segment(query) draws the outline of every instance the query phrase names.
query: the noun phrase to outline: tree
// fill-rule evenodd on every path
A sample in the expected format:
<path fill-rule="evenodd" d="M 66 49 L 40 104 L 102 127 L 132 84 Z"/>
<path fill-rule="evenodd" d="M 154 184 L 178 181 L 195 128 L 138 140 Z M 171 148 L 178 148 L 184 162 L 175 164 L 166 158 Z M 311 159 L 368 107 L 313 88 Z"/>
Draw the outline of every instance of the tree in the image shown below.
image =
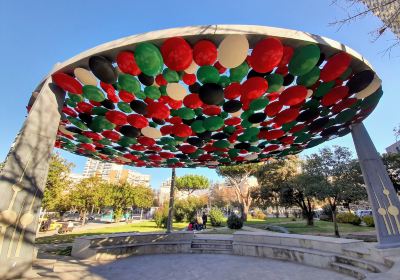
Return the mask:
<path fill-rule="evenodd" d="M 217 186 L 213 187 L 211 191 L 210 198 L 211 205 L 215 206 L 219 208 L 227 207 L 231 205 L 236 201 L 236 195 L 234 189 L 230 187 L 228 187 L 224 185 L 225 186 Z"/>
<path fill-rule="evenodd" d="M 355 166 L 351 151 L 347 148 L 337 146 L 333 146 L 333 150 L 329 148 L 322 148 L 317 155 L 317 153 L 307 156 L 307 160 L 303 166 L 303 173 L 312 176 L 320 176 L 318 187 L 316 191 L 316 197 L 320 199 L 324 199 L 328 201 L 332 212 L 332 218 L 334 225 L 335 236 L 340 237 L 336 219 L 337 205 L 346 202 L 346 200 L 357 192 L 362 192 L 366 194 L 365 188 L 360 181 L 361 175 L 358 168 L 355 168 Z M 353 196 L 351 200 L 355 200 Z"/>
<path fill-rule="evenodd" d="M 257 173 L 260 167 L 260 164 L 241 164 L 243 165 L 227 166 L 221 166 L 216 169 L 218 175 L 222 176 L 226 178 L 227 182 L 235 191 L 236 197 L 240 205 L 242 216 L 241 216 L 243 221 L 247 221 L 247 217 L 250 206 L 252 202 L 251 191 L 254 186 L 249 185 L 249 178 Z"/>
<path fill-rule="evenodd" d="M 397 126 L 393 128 L 393 132 L 395 137 L 395 141 L 397 142 L 400 136 L 400 124 L 397 125 Z"/>
<path fill-rule="evenodd" d="M 176 188 L 181 191 L 185 191 L 188 192 L 188 195 L 192 194 L 194 191 L 199 190 L 207 189 L 208 188 L 210 183 L 208 179 L 204 176 L 200 175 L 195 175 L 189 174 L 181 177 L 177 177 L 176 180 Z"/>
<path fill-rule="evenodd" d="M 400 10 L 400 0 L 334 0 L 332 2 L 347 11 L 347 17 L 343 19 L 337 20 L 331 23 L 333 25 L 339 25 L 339 29 L 345 24 L 346 24 L 361 18 L 366 15 L 371 13 L 380 18 L 383 24 L 381 26 L 370 32 L 373 36 L 373 41 L 376 41 L 386 30 L 390 29 L 397 37 L 393 44 L 387 48 L 385 52 L 389 52 L 394 47 L 400 44 L 400 16 L 399 18 Z M 343 5 L 342 2 L 344 2 L 348 5 Z"/>
<path fill-rule="evenodd" d="M 110 194 L 111 205 L 113 208 L 115 219 L 117 221 L 119 221 L 122 217 L 124 213 L 124 210 L 134 205 L 135 197 L 135 193 L 134 189 L 135 187 L 128 183 L 109 183 L 108 186 Z"/>
<path fill-rule="evenodd" d="M 69 175 L 73 164 L 68 162 L 57 154 L 53 153 L 50 158 L 48 175 L 44 192 L 42 202 L 42 207 L 49 211 L 55 211 L 66 210 L 67 206 L 65 198 L 65 194 L 68 190 L 72 182 L 69 179 Z"/>
<path fill-rule="evenodd" d="M 82 225 L 84 225 L 86 221 L 86 217 L 87 213 L 96 203 L 98 196 L 97 197 L 98 190 L 103 188 L 105 183 L 100 177 L 92 177 L 86 178 L 81 180 L 68 194 L 68 199 L 70 206 L 78 210 L 82 217 Z"/>
<path fill-rule="evenodd" d="M 399 194 L 400 192 L 400 154 L 383 154 L 382 159 L 388 173 L 389 177 L 391 180 L 395 189 Z"/>
<path fill-rule="evenodd" d="M 315 224 L 313 219 L 314 213 L 314 205 L 316 196 L 318 191 L 320 187 L 320 182 L 324 180 L 320 175 L 314 175 L 301 173 L 297 174 L 287 181 L 287 183 L 281 190 L 281 201 L 284 205 L 288 205 L 292 206 L 295 205 L 302 209 L 302 214 L 307 220 L 307 225 L 312 226 Z"/>
<path fill-rule="evenodd" d="M 280 200 L 282 188 L 287 188 L 288 182 L 299 172 L 300 162 L 298 156 L 292 155 L 287 156 L 287 157 L 279 159 L 272 159 L 266 162 L 259 169 L 255 174 L 259 183 L 259 187 L 253 190 L 252 195 L 257 206 L 264 209 L 271 206 L 276 208 L 276 214 L 279 215 L 278 209 L 279 205 L 284 206 Z"/>
<path fill-rule="evenodd" d="M 134 195 L 133 206 L 141 209 L 141 214 L 140 219 L 142 219 L 143 213 L 143 208 L 150 208 L 153 204 L 154 194 L 151 188 L 147 186 L 138 185 L 133 187 Z"/>

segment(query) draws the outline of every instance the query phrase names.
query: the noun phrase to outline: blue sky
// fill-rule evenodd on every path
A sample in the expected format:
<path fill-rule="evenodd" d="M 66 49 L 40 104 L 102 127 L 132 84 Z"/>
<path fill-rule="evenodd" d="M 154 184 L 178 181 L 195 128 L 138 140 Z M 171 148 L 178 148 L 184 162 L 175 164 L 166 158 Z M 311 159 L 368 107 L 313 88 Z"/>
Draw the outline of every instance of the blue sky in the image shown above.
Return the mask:
<path fill-rule="evenodd" d="M 343 27 L 338 31 L 336 26 L 330 26 L 329 23 L 347 16 L 347 11 L 331 4 L 331 0 L 283 1 L 268 1 L 258 0 L 246 2 L 237 0 L 223 1 L 208 0 L 196 1 L 124 1 L 82 0 L 54 1 L 45 0 L 37 1 L 14 1 L 0 1 L 0 54 L 2 65 L 0 72 L 0 160 L 5 157 L 14 138 L 23 123 L 26 113 L 25 107 L 32 91 L 38 83 L 52 68 L 55 63 L 63 61 L 87 49 L 114 39 L 149 31 L 182 26 L 209 24 L 253 24 L 295 29 L 328 37 L 346 44 L 360 53 L 370 62 L 383 81 L 384 94 L 379 105 L 365 122 L 367 128 L 379 152 L 383 152 L 386 147 L 395 141 L 392 130 L 400 121 L 398 110 L 400 102 L 399 70 L 400 62 L 400 46 L 392 51 L 391 57 L 383 56 L 381 52 L 391 45 L 395 37 L 390 31 L 373 44 L 369 32 L 380 26 L 381 22 L 374 16 L 370 15 Z M 158 188 L 161 182 L 170 176 L 170 169 L 155 169 L 133 168 L 152 177 L 152 188 Z M 74 172 L 81 174 L 86 158 L 60 151 L 61 155 L 76 165 Z M 195 170 L 185 169 L 176 170 L 178 176 L 187 173 L 204 174 L 212 180 L 220 180 L 213 170 L 199 168 Z M 327 145 L 343 145 L 354 150 L 351 135 L 330 141 Z M 318 147 L 305 151 L 303 155 L 317 151 Z"/>

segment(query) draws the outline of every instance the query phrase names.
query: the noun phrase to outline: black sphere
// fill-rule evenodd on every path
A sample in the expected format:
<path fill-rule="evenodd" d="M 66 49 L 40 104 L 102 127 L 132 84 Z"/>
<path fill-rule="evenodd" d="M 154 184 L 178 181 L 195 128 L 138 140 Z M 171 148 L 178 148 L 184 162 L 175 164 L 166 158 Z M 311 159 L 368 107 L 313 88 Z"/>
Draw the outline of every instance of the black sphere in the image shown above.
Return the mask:
<path fill-rule="evenodd" d="M 150 86 L 154 84 L 154 77 L 146 75 L 147 74 L 142 73 L 140 74 L 139 74 L 138 78 L 141 83 L 146 86 Z"/>
<path fill-rule="evenodd" d="M 223 104 L 223 109 L 225 112 L 232 113 L 239 111 L 242 107 L 242 103 L 238 100 L 229 100 Z"/>
<path fill-rule="evenodd" d="M 189 86 L 189 91 L 192 93 L 199 93 L 201 85 L 200 87 L 200 84 L 197 82 L 195 82 L 195 83 Z"/>
<path fill-rule="evenodd" d="M 203 85 L 202 85 L 199 92 L 199 97 L 202 102 L 208 105 L 218 105 L 224 101 L 224 92 L 223 87 L 219 85 L 214 83 L 207 83 Z"/>
<path fill-rule="evenodd" d="M 103 100 L 102 102 L 99 103 L 103 104 L 101 105 L 108 109 L 112 110 L 115 109 L 115 106 L 113 102 L 108 99 Z"/>
<path fill-rule="evenodd" d="M 136 128 L 129 125 L 124 125 L 126 126 L 122 126 L 119 131 L 120 133 L 128 137 L 134 138 L 138 137 L 141 133 L 140 133 L 139 129 Z"/>
<path fill-rule="evenodd" d="M 147 115 L 147 104 L 142 101 L 138 100 L 134 100 L 130 103 L 130 108 L 131 106 L 132 110 L 139 114 L 145 115 L 146 113 Z"/>
<path fill-rule="evenodd" d="M 266 118 L 266 114 L 262 112 L 258 113 L 255 113 L 251 115 L 248 117 L 248 121 L 251 123 L 258 123 L 263 122 Z"/>
<path fill-rule="evenodd" d="M 90 69 L 97 78 L 103 82 L 109 84 L 114 84 L 117 80 L 118 75 L 116 70 L 113 66 L 111 62 L 109 60 L 102 56 L 91 56 L 89 60 L 89 67 Z"/>
<path fill-rule="evenodd" d="M 373 81 L 375 73 L 371 70 L 365 70 L 356 74 L 352 77 L 350 79 L 347 83 L 346 85 L 348 86 L 350 94 L 351 93 L 356 93 L 361 91 L 367 87 L 372 81 Z"/>

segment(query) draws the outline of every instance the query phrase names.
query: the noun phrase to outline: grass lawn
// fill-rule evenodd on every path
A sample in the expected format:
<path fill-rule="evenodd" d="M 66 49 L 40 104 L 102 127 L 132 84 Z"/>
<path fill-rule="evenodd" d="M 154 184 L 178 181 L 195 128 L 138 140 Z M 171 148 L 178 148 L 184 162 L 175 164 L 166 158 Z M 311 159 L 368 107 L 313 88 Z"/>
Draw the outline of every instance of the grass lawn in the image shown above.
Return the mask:
<path fill-rule="evenodd" d="M 68 243 L 72 243 L 76 237 L 83 236 L 91 235 L 106 234 L 126 232 L 162 232 L 166 229 L 157 228 L 154 221 L 144 221 L 141 222 L 123 225 L 118 225 L 114 227 L 109 227 L 79 231 L 75 233 L 65 234 L 57 234 L 50 236 L 36 238 L 36 244 L 51 244 Z M 187 226 L 187 222 L 178 223 L 174 222 L 173 226 L 174 230 L 182 230 Z"/>
<path fill-rule="evenodd" d="M 305 221 L 301 221 L 301 222 L 281 224 L 278 225 L 288 229 L 291 233 L 304 234 L 311 234 L 332 233 L 333 235 L 334 230 L 334 226 L 332 222 L 322 221 L 314 221 L 314 226 L 307 226 Z M 338 223 L 339 233 L 347 233 L 360 232 L 373 231 L 374 228 L 363 226 L 357 226 L 349 224 Z"/>
<path fill-rule="evenodd" d="M 288 229 L 290 233 L 303 234 L 333 234 L 334 230 L 334 227 L 332 222 L 321 221 L 317 220 L 314 221 L 314 226 L 307 226 L 305 220 L 292 221 L 292 218 L 267 218 L 266 220 L 254 219 L 251 218 L 244 224 L 251 227 L 264 229 L 267 224 L 271 225 L 275 224 Z M 363 226 L 357 226 L 349 224 L 345 224 L 339 223 L 338 225 L 340 234 L 341 233 L 364 232 L 369 231 L 373 231 L 374 228 Z"/>
<path fill-rule="evenodd" d="M 256 228 L 264 228 L 266 224 L 276 224 L 292 222 L 292 218 L 267 218 L 266 220 L 262 219 L 257 219 L 250 217 L 248 217 L 248 219 L 245 223 L 245 225 Z"/>

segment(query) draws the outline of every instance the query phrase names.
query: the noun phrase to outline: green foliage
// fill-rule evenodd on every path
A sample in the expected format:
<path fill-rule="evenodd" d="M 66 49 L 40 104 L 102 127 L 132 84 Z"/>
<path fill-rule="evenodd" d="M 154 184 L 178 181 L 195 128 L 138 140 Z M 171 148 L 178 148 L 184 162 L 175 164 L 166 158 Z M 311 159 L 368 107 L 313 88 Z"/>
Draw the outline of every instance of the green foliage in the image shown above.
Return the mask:
<path fill-rule="evenodd" d="M 252 214 L 252 217 L 258 219 L 265 220 L 267 217 L 265 213 L 259 209 L 255 210 Z"/>
<path fill-rule="evenodd" d="M 389 177 L 391 180 L 395 189 L 399 194 L 400 192 L 400 154 L 396 153 L 397 154 L 383 154 L 382 158 L 387 170 Z"/>
<path fill-rule="evenodd" d="M 186 191 L 190 194 L 197 190 L 207 189 L 209 186 L 209 181 L 205 176 L 199 175 L 193 175 L 189 174 L 181 177 L 177 177 L 175 183 L 176 188 L 181 191 Z"/>
<path fill-rule="evenodd" d="M 371 216 L 364 216 L 362 219 L 367 226 L 369 227 L 373 227 L 375 226 L 373 217 Z"/>
<path fill-rule="evenodd" d="M 214 207 L 209 211 L 209 215 L 210 221 L 212 226 L 217 227 L 221 226 L 224 220 L 224 215 L 222 211 L 218 208 Z"/>
<path fill-rule="evenodd" d="M 243 226 L 243 222 L 241 218 L 239 218 L 236 214 L 232 214 L 228 217 L 227 222 L 227 224 L 230 229 L 241 229 Z"/>
<path fill-rule="evenodd" d="M 177 222 L 185 220 L 189 222 L 195 219 L 197 212 L 203 208 L 203 206 L 207 204 L 206 198 L 202 197 L 199 197 L 191 196 L 186 199 L 181 199 L 176 201 L 174 205 L 174 215 L 175 219 Z"/>
<path fill-rule="evenodd" d="M 341 213 L 337 214 L 336 218 L 337 222 L 342 223 L 346 223 L 350 224 L 357 225 L 357 226 L 361 224 L 361 218 L 360 218 L 354 214 L 349 212 L 345 213 Z"/>
<path fill-rule="evenodd" d="M 68 162 L 57 154 L 53 153 L 50 159 L 48 177 L 47 176 L 46 186 L 43 194 L 42 207 L 48 211 L 54 211 L 67 210 L 68 206 L 64 196 L 64 193 L 70 188 L 71 182 L 68 178 L 73 164 Z"/>
<path fill-rule="evenodd" d="M 275 159 L 268 161 L 258 169 L 255 175 L 259 183 L 259 187 L 253 190 L 251 194 L 254 200 L 254 204 L 261 209 L 265 209 L 270 206 L 275 207 L 279 206 L 284 206 L 284 202 L 289 202 L 289 200 L 283 201 L 281 198 L 282 190 L 288 187 L 288 183 L 298 172 L 300 161 L 298 156 L 289 155 L 285 158 Z"/>
<path fill-rule="evenodd" d="M 153 218 L 155 223 L 158 228 L 167 228 L 168 214 L 168 207 L 160 207 L 155 211 L 154 216 Z"/>
<path fill-rule="evenodd" d="M 227 181 L 228 185 L 234 188 L 237 200 L 240 205 L 241 210 L 242 214 L 242 218 L 245 222 L 247 219 L 248 209 L 252 203 L 253 199 L 251 195 L 252 189 L 249 185 L 247 181 L 250 176 L 255 176 L 262 164 L 255 163 L 253 164 L 247 164 L 228 166 L 221 166 L 216 169 L 217 175 L 224 177 Z"/>
<path fill-rule="evenodd" d="M 332 221 L 332 210 L 330 205 L 328 204 L 327 204 L 322 207 L 322 212 L 320 216 L 320 220 L 325 221 L 333 222 Z"/>

